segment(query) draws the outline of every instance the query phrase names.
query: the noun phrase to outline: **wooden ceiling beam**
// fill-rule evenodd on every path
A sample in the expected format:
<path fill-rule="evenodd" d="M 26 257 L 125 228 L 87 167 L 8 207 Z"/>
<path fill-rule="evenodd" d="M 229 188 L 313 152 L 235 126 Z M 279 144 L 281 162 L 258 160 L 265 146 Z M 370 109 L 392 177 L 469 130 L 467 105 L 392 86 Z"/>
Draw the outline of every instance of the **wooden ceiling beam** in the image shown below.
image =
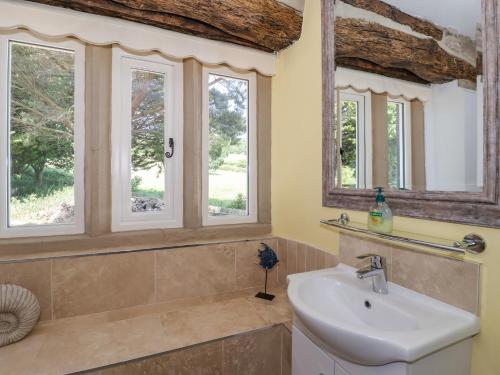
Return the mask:
<path fill-rule="evenodd" d="M 336 57 L 335 60 L 336 66 L 357 70 L 368 72 L 389 77 L 417 83 L 422 84 L 429 84 L 429 82 L 417 76 L 409 71 L 405 69 L 393 68 L 389 68 L 378 65 L 370 61 L 364 60 L 359 58 L 341 57 Z"/>
<path fill-rule="evenodd" d="M 359 59 L 373 63 L 383 68 L 405 70 L 425 81 L 438 84 L 460 79 L 475 81 L 478 73 L 476 67 L 465 61 L 449 54 L 432 38 L 419 38 L 413 35 L 372 22 L 359 19 L 347 18 L 337 18 L 335 22 L 335 53 L 336 59 Z"/>
<path fill-rule="evenodd" d="M 289 46 L 300 37 L 302 25 L 302 15 L 299 11 L 276 0 L 71 0 L 28 0 L 33 2 L 72 9 L 83 12 L 119 18 L 214 40 L 229 42 L 270 52 L 279 51 Z"/>
<path fill-rule="evenodd" d="M 439 41 L 443 39 L 443 30 L 431 22 L 408 14 L 395 7 L 380 0 L 341 0 L 345 3 L 383 16 L 403 25 L 409 26 L 412 30 L 431 37 Z"/>

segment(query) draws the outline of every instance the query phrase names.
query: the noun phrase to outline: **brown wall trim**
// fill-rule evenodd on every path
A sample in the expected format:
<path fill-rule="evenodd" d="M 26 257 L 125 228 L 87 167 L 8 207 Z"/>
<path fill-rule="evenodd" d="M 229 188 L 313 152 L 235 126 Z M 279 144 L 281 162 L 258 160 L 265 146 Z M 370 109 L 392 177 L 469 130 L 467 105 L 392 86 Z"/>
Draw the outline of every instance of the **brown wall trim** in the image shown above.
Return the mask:
<path fill-rule="evenodd" d="M 85 93 L 85 221 L 86 233 L 90 236 L 97 236 L 111 231 L 111 126 L 111 82 L 112 50 L 110 46 L 102 47 L 87 45 L 86 50 Z"/>
<path fill-rule="evenodd" d="M 257 169 L 258 181 L 257 185 L 258 195 L 258 222 L 264 224 L 271 224 L 271 130 L 271 82 L 271 78 L 257 73 L 257 156 L 258 164 Z"/>
<path fill-rule="evenodd" d="M 203 101 L 202 82 L 203 76 L 202 71 L 203 67 L 201 63 L 194 59 L 188 59 L 184 61 L 184 148 L 183 165 L 184 185 L 184 194 L 183 219 L 185 228 L 197 228 L 202 226 L 202 116 L 202 106 Z"/>

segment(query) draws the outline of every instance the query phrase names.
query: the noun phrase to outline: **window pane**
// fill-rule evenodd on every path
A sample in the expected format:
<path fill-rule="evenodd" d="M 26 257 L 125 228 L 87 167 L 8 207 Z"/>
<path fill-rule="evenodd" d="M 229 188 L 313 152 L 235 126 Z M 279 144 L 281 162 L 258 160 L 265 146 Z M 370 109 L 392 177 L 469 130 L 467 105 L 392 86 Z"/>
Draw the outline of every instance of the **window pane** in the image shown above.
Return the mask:
<path fill-rule="evenodd" d="M 132 70 L 132 98 L 131 119 L 132 123 L 131 152 L 131 177 L 132 197 L 131 208 L 132 212 L 161 211 L 166 209 L 165 198 L 165 170 L 164 147 L 165 121 L 165 74 L 139 70 Z"/>
<path fill-rule="evenodd" d="M 9 131 L 10 161 L 10 185 L 9 226 L 74 223 L 75 219 L 74 210 L 75 201 L 74 188 L 74 91 L 75 87 L 74 70 L 74 52 L 43 47 L 22 43 L 10 42 L 10 108 Z"/>
<path fill-rule="evenodd" d="M 403 119 L 403 104 L 394 102 L 388 102 L 387 106 L 388 108 L 388 164 L 389 162 L 388 171 L 388 181 L 389 187 L 397 189 L 405 187 L 401 178 L 402 167 L 404 169 L 401 150 L 402 134 L 401 134 Z"/>
<path fill-rule="evenodd" d="M 249 84 L 247 80 L 243 80 L 210 74 L 209 79 L 209 175 L 209 216 L 216 216 L 231 215 L 244 216 L 248 215 L 248 99 Z"/>
<path fill-rule="evenodd" d="M 359 118 L 359 110 L 357 101 L 343 101 L 341 104 L 342 111 L 341 112 L 341 152 L 342 174 L 342 187 L 347 188 L 357 188 L 357 170 L 356 172 L 358 155 L 357 144 L 357 133 Z"/>

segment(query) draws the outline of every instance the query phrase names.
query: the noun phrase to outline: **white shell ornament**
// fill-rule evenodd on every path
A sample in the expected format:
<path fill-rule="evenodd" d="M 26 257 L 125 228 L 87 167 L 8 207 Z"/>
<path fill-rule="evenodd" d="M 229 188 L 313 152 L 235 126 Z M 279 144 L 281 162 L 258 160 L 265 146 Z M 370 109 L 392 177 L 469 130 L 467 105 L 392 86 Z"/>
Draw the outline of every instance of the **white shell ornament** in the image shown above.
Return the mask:
<path fill-rule="evenodd" d="M 38 300 L 32 292 L 20 286 L 7 284 L 0 284 L 0 347 L 13 343 L 20 340 L 29 334 L 39 319 L 40 313 L 40 306 Z"/>

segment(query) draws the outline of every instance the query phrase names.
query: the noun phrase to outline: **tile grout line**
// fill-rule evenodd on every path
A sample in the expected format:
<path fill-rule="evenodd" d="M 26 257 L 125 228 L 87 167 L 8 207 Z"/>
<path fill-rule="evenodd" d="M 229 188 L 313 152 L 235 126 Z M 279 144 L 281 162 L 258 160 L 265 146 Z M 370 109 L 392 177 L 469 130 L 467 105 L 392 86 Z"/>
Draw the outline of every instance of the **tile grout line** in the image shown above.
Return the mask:
<path fill-rule="evenodd" d="M 53 275 L 53 266 L 54 260 L 51 260 L 50 263 L 50 289 L 51 309 L 51 319 L 49 320 L 53 321 L 55 313 L 54 312 L 54 294 Z"/>

